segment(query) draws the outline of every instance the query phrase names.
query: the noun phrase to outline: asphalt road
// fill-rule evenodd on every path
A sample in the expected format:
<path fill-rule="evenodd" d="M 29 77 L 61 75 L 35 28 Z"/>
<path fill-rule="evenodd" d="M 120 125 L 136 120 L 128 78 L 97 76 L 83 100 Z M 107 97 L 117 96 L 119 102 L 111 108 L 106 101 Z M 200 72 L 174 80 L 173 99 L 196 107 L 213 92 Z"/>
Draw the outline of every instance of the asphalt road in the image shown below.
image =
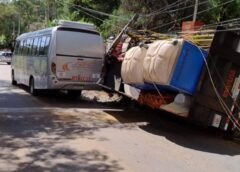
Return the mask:
<path fill-rule="evenodd" d="M 67 97 L 66 95 L 53 93 L 44 94 L 39 97 L 33 97 L 27 92 L 27 88 L 23 86 L 12 86 L 10 83 L 10 66 L 0 63 L 0 172 L 18 171 L 40 172 L 45 171 L 68 172 L 115 172 L 119 171 L 136 172 L 144 172 L 148 171 L 155 172 L 169 171 L 174 172 L 207 172 L 211 171 L 216 172 L 240 172 L 240 145 L 236 142 L 225 140 L 218 134 L 190 124 L 178 119 L 171 118 L 167 115 L 162 113 L 140 108 L 134 109 L 124 109 L 124 105 L 115 103 L 111 104 L 98 103 L 94 101 L 89 101 L 82 99 L 74 100 Z"/>

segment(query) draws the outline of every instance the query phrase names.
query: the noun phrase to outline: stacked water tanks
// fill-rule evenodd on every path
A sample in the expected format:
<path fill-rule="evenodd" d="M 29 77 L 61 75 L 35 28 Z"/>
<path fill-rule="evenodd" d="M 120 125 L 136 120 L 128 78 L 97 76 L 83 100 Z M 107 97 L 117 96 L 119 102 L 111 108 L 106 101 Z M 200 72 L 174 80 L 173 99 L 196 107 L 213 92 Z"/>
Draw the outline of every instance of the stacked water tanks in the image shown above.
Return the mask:
<path fill-rule="evenodd" d="M 204 65 L 204 59 L 207 55 L 207 53 L 196 46 L 182 39 L 175 39 L 173 40 L 160 40 L 150 44 L 148 49 L 145 48 L 135 47 L 132 48 L 127 52 L 122 64 L 121 72 L 124 83 L 134 86 L 143 90 L 153 90 L 157 86 L 161 90 L 168 90 L 185 93 L 192 95 L 196 90 L 197 85 Z"/>

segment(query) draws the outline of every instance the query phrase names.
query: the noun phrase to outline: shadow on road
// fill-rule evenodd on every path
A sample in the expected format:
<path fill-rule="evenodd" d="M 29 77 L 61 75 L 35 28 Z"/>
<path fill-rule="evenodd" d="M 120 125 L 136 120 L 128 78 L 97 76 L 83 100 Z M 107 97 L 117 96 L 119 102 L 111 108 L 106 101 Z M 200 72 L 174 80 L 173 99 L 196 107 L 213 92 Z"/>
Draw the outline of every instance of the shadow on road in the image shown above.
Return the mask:
<path fill-rule="evenodd" d="M 70 146 L 73 141 L 81 138 L 80 144 L 85 139 L 95 139 L 93 133 L 103 128 L 120 126 L 114 126 L 108 121 L 101 122 L 98 118 L 102 115 L 97 112 L 89 114 L 83 111 L 74 116 L 68 114 L 64 115 L 59 115 L 58 113 L 43 109 L 41 113 L 37 112 L 27 113 L 0 113 L 0 145 L 1 149 L 0 156 L 0 171 L 78 171 L 109 172 L 121 171 L 122 168 L 115 159 L 111 159 L 106 153 L 96 150 L 81 150 L 81 145 Z M 240 155 L 240 145 L 231 141 L 225 140 L 214 133 L 204 129 L 190 124 L 183 120 L 172 117 L 168 114 L 143 108 L 131 109 L 127 109 L 123 111 L 110 111 L 106 110 L 104 111 L 119 120 L 124 129 L 132 129 L 128 125 L 123 124 L 140 122 L 144 122 L 148 125 L 138 126 L 143 130 L 160 137 L 164 137 L 168 140 L 181 146 L 187 148 L 205 152 L 228 155 L 231 156 Z M 36 106 L 40 107 L 83 108 L 94 108 L 105 109 L 108 107 L 115 108 L 117 107 L 122 108 L 126 105 L 115 104 L 107 105 L 94 102 L 90 102 L 85 100 L 68 98 L 65 94 L 53 93 L 45 93 L 35 99 L 26 92 L 27 88 L 23 86 L 17 87 L 5 87 L 0 90 L 1 97 L 0 102 L 0 107 L 29 107 Z M 19 88 L 25 90 L 25 92 L 17 93 L 11 91 Z M 10 98 L 14 95 L 14 99 Z M 11 101 L 8 100 L 9 96 Z"/>
<path fill-rule="evenodd" d="M 50 107 L 55 107 L 64 108 L 62 107 L 71 108 L 85 108 L 100 109 L 113 108 L 113 107 L 117 108 L 117 105 L 114 103 L 107 104 L 101 103 L 99 103 L 95 101 L 89 101 L 82 97 L 77 98 L 69 97 L 66 93 L 52 90 L 53 91 L 41 91 L 39 95 L 36 97 L 33 98 L 39 102 L 34 104 L 37 106 L 41 104 L 41 106 Z M 30 95 L 27 87 L 23 85 L 18 85 L 17 88 L 21 88 L 20 89 L 25 91 L 28 95 Z"/>
<path fill-rule="evenodd" d="M 64 149 L 66 150 L 56 150 L 51 158 L 61 158 L 63 157 L 71 160 L 75 162 L 76 163 L 62 163 L 55 165 L 51 168 L 42 167 L 35 165 L 33 165 L 30 163 L 21 164 L 21 167 L 16 171 L 21 172 L 32 171 L 36 172 L 49 171 L 57 172 L 61 171 L 66 172 L 64 171 L 71 172 L 77 172 L 81 171 L 92 172 L 113 172 L 121 170 L 116 161 L 113 161 L 111 165 L 106 164 L 103 162 L 107 161 L 108 157 L 105 155 L 96 150 L 91 151 L 77 154 L 71 150 Z M 94 162 L 100 162 L 91 164 L 94 160 Z M 39 152 L 35 153 L 39 156 Z M 36 156 L 36 155 L 32 155 L 32 156 Z"/>
<path fill-rule="evenodd" d="M 107 112 L 118 119 L 121 123 L 138 122 L 146 122 L 146 125 L 139 126 L 141 129 L 150 133 L 156 135 L 163 137 L 176 144 L 187 148 L 205 152 L 220 154 L 233 156 L 240 155 L 240 144 L 233 141 L 224 139 L 222 134 L 218 131 L 212 130 L 208 128 L 203 128 L 202 126 L 198 126 L 188 121 L 185 121 L 184 119 L 172 116 L 172 115 L 162 111 L 156 111 L 149 109 L 140 107 L 140 108 L 132 110 L 114 112 L 112 111 Z"/>
<path fill-rule="evenodd" d="M 32 171 L 36 172 L 49 171 L 60 171 L 77 172 L 81 171 L 98 172 L 117 172 L 123 169 L 119 164 L 117 160 L 110 158 L 106 153 L 87 146 L 88 140 L 94 140 L 93 133 L 102 128 L 110 127 L 112 123 L 107 120 L 99 120 L 103 115 L 98 110 L 90 113 L 85 111 L 75 112 L 76 115 L 72 115 L 67 112 L 56 112 L 52 110 L 45 110 L 44 107 L 57 107 L 69 109 L 73 107 L 90 109 L 93 108 L 106 108 L 104 104 L 92 103 L 79 99 L 72 99 L 61 93 L 45 93 L 39 97 L 34 97 L 30 96 L 26 87 L 22 86 L 12 87 L 8 81 L 1 80 L 0 95 L 0 108 L 6 109 L 7 111 L 0 111 L 0 161 L 0 171 L 14 171 L 21 172 Z M 25 110 L 24 112 L 10 111 L 11 109 L 26 108 L 36 107 L 41 111 Z M 107 141 L 102 138 L 97 138 L 101 141 Z M 8 113 L 8 108 L 10 109 Z"/>
<path fill-rule="evenodd" d="M 48 111 L 44 111 L 40 113 L 27 112 L 19 114 L 15 113 L 0 114 L 0 139 L 1 137 L 0 145 L 1 149 L 0 156 L 0 171 L 32 171 L 36 172 L 41 171 L 74 171 L 111 172 L 119 171 L 122 169 L 116 160 L 110 158 L 103 152 L 91 148 L 83 150 L 81 143 L 87 139 L 96 139 L 91 137 L 95 131 L 99 130 L 99 129 L 108 127 L 112 124 L 104 121 L 102 122 L 97 118 L 103 114 L 96 112 L 92 115 L 87 114 L 87 112 L 82 112 L 75 116 L 74 115 L 64 114 L 59 115 L 59 113 Z"/>

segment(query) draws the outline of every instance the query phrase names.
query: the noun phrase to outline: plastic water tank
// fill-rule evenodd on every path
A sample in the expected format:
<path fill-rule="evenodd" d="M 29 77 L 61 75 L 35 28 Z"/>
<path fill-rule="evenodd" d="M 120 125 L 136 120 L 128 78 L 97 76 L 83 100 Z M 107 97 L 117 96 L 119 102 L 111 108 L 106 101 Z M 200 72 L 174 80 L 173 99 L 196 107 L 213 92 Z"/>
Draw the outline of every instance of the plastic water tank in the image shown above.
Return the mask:
<path fill-rule="evenodd" d="M 144 84 L 143 71 L 143 62 L 146 55 L 146 51 L 148 51 L 143 47 L 135 46 L 137 47 L 133 47 L 127 51 L 122 64 L 121 73 L 122 78 L 124 82 L 124 83 L 131 84 Z"/>
<path fill-rule="evenodd" d="M 174 68 L 183 44 L 183 40 L 181 39 L 178 39 L 174 40 L 162 40 L 154 42 L 153 44 L 149 46 L 148 50 L 144 59 L 143 67 L 144 75 L 144 79 L 146 82 L 153 83 L 161 85 L 169 85 Z"/>

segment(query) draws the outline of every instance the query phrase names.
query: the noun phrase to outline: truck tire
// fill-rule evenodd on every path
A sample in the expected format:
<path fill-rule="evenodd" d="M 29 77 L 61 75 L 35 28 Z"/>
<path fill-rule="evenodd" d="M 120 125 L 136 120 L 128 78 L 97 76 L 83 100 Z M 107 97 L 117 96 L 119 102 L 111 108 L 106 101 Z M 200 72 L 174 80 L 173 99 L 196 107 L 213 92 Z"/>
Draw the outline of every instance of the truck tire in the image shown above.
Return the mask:
<path fill-rule="evenodd" d="M 68 90 L 67 93 L 68 96 L 72 98 L 79 98 L 81 95 L 81 90 Z"/>

